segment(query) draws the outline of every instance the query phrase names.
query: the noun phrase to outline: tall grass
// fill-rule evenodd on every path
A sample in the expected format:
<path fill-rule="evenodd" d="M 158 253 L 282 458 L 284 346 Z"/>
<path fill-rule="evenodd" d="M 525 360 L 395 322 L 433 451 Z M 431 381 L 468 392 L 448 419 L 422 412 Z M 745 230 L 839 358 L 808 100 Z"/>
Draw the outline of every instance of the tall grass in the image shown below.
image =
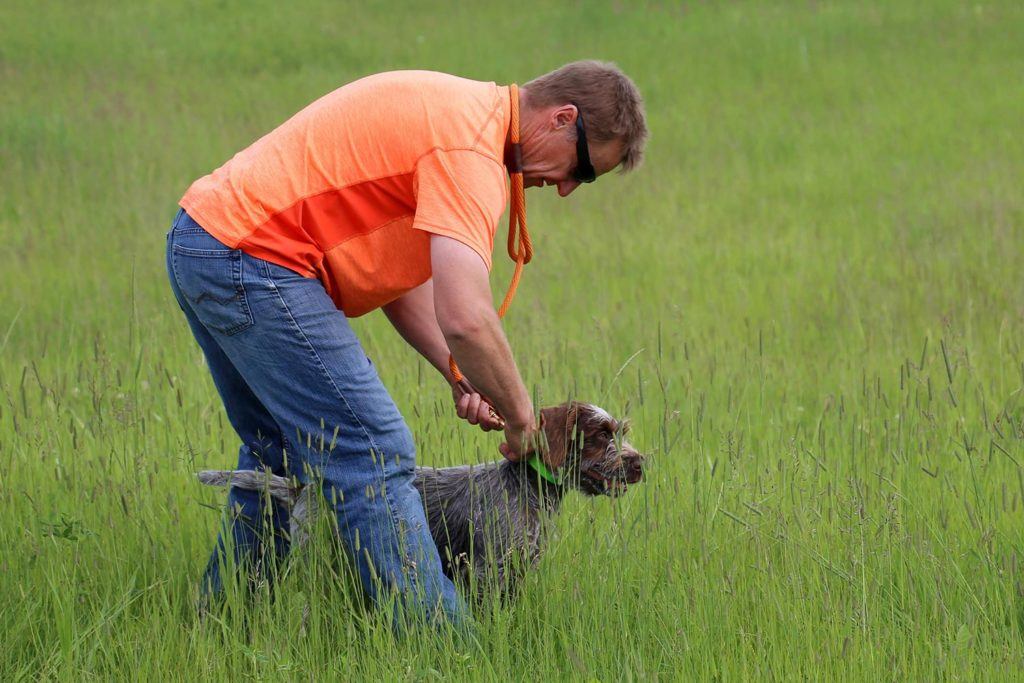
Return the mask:
<path fill-rule="evenodd" d="M 397 6 L 392 3 L 15 3 L 0 10 L 0 573 L 0 678 L 412 678 L 749 679 L 753 678 L 1016 679 L 1024 662 L 1024 397 L 1023 185 L 1024 13 L 1018 3 L 595 3 L 464 6 L 437 1 Z M 572 498 L 558 522 L 559 533 L 514 606 L 482 609 L 478 649 L 430 632 L 396 640 L 379 616 L 357 608 L 337 557 L 298 558 L 273 595 L 201 622 L 193 612 L 196 584 L 220 520 L 221 494 L 199 487 L 194 470 L 233 465 L 234 435 L 162 273 L 163 236 L 187 184 L 317 96 L 362 74 L 394 68 L 432 68 L 488 80 L 521 81 L 573 58 L 616 59 L 637 81 L 646 96 L 653 135 L 645 167 L 630 176 L 604 178 L 563 201 L 535 190 L 527 196 L 536 249 L 506 326 L 524 376 L 543 404 L 574 395 L 633 418 L 636 445 L 651 455 L 650 477 L 621 500 Z M 375 314 L 355 324 L 416 436 L 421 463 L 443 465 L 497 459 L 497 440 L 455 421 L 446 387 Z M 495 289 L 502 291 L 511 268 L 496 257 Z"/>

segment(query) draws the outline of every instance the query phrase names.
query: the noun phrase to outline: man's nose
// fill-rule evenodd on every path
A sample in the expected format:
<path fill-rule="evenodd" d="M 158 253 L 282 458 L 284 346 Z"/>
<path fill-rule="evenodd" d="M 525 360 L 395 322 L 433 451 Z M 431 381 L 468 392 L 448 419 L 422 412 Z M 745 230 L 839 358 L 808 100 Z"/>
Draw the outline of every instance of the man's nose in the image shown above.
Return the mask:
<path fill-rule="evenodd" d="M 569 180 L 563 181 L 557 183 L 558 192 L 561 197 L 565 197 L 572 193 L 581 184 L 577 181 L 573 180 Z"/>

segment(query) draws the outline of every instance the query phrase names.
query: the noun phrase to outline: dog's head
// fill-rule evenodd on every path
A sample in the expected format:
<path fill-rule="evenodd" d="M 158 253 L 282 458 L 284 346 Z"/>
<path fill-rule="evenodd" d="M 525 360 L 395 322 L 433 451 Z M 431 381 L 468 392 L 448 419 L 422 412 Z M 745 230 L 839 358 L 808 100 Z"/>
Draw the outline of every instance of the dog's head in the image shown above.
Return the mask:
<path fill-rule="evenodd" d="M 549 447 L 543 461 L 561 480 L 585 494 L 617 496 L 625 492 L 628 485 L 642 480 L 644 457 L 624 438 L 630 427 L 627 421 L 616 420 L 606 411 L 594 405 L 580 402 L 570 402 L 563 405 L 542 409 L 540 421 Z"/>

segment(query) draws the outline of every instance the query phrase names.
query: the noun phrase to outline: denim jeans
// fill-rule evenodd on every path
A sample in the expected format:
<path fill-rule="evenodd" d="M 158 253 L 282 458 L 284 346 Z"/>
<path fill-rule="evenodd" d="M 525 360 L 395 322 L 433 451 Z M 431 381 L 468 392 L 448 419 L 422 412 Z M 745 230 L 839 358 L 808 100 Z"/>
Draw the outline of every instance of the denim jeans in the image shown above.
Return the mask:
<path fill-rule="evenodd" d="M 345 317 L 331 301 L 320 282 L 222 244 L 180 209 L 167 236 L 167 265 L 173 292 L 204 355 L 231 424 L 241 440 L 237 469 L 268 469 L 275 474 L 322 480 L 327 507 L 337 516 L 337 526 L 367 594 L 376 603 L 384 602 L 393 590 L 410 617 L 437 617 L 439 608 L 452 622 L 461 623 L 466 608 L 450 580 L 443 575 L 439 555 L 428 528 L 419 494 L 413 486 L 415 453 L 412 436 Z M 252 578 L 271 579 L 273 565 L 288 553 L 288 511 L 257 492 L 231 488 L 224 526 L 202 581 L 205 593 L 222 593 L 224 568 L 232 565 Z"/>

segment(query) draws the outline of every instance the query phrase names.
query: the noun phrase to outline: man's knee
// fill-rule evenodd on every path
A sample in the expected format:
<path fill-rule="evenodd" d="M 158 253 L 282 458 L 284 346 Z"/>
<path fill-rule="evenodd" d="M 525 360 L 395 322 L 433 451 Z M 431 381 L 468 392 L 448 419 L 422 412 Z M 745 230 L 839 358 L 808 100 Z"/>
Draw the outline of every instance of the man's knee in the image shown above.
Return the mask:
<path fill-rule="evenodd" d="M 388 477 L 405 477 L 410 475 L 414 469 L 416 452 L 414 439 L 408 427 L 402 422 L 400 428 L 393 429 L 380 445 L 379 450 L 385 454 L 385 472 Z"/>

